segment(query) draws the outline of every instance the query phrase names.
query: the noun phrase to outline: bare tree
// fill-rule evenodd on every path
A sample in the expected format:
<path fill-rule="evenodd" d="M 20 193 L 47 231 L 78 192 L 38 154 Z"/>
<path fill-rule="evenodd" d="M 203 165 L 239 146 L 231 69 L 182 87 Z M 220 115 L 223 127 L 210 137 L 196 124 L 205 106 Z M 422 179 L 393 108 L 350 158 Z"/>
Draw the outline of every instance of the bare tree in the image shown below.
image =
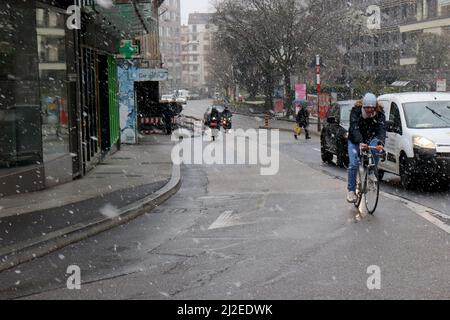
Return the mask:
<path fill-rule="evenodd" d="M 441 72 L 450 69 L 450 35 L 446 34 L 441 35 L 435 34 L 425 33 L 420 35 L 418 39 L 418 53 L 417 66 L 419 70 L 431 70 Z"/>
<path fill-rule="evenodd" d="M 328 0 L 225 0 L 218 6 L 215 18 L 215 24 L 219 26 L 219 32 L 223 38 L 229 39 L 223 43 L 229 48 L 228 52 L 240 61 L 239 56 L 242 52 L 251 57 L 264 76 L 266 96 L 272 89 L 277 75 L 281 75 L 284 81 L 285 105 L 288 111 L 292 114 L 293 91 L 291 87 L 291 75 L 298 70 L 304 68 L 307 63 L 318 51 L 320 47 L 319 43 L 326 43 L 325 39 L 332 35 L 334 17 L 330 13 Z"/>

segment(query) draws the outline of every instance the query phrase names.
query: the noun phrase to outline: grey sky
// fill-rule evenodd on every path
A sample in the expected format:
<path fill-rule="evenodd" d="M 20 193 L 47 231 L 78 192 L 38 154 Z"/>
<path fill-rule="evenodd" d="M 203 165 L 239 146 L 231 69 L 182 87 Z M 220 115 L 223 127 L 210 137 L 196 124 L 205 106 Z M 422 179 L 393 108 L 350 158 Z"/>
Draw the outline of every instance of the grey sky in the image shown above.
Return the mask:
<path fill-rule="evenodd" d="M 188 17 L 189 13 L 198 12 L 212 12 L 213 8 L 211 4 L 210 6 L 211 1 L 212 0 L 181 0 L 181 23 L 186 25 L 188 21 Z"/>

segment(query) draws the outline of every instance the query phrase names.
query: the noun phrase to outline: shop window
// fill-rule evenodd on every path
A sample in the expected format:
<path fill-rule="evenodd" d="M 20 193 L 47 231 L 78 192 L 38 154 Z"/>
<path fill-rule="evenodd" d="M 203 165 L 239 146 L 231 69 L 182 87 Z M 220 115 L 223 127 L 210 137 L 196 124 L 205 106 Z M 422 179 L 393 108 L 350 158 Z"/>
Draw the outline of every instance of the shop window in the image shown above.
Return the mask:
<path fill-rule="evenodd" d="M 437 4 L 437 0 L 427 0 L 427 8 L 428 12 L 427 14 L 428 18 L 432 18 L 437 17 L 438 10 Z"/>
<path fill-rule="evenodd" d="M 36 25 L 29 22 L 34 20 L 36 15 L 33 7 L 20 2 L 2 1 L 0 3 L 0 20 L 2 24 L 2 32 L 0 32 L 0 168 L 8 168 L 42 163 L 42 150 L 40 114 L 36 39 L 30 36 L 36 33 Z"/>
<path fill-rule="evenodd" d="M 36 14 L 36 20 L 38 25 L 37 32 L 37 38 L 39 62 L 39 72 L 41 100 L 42 128 L 42 134 L 44 162 L 58 158 L 69 153 L 69 131 L 67 97 L 67 87 L 66 74 L 67 70 L 66 61 L 66 46 L 65 23 L 64 15 L 47 8 L 46 9 L 38 8 Z"/>

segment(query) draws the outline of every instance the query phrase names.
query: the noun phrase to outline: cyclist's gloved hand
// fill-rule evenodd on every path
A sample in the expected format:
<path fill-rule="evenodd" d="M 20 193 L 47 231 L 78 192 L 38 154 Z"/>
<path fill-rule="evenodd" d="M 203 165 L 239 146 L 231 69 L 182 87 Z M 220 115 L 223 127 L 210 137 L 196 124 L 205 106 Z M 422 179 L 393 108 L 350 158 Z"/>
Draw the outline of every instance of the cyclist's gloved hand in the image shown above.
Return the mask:
<path fill-rule="evenodd" d="M 384 152 L 384 147 L 382 145 L 378 145 L 376 148 L 376 150 L 380 153 Z"/>

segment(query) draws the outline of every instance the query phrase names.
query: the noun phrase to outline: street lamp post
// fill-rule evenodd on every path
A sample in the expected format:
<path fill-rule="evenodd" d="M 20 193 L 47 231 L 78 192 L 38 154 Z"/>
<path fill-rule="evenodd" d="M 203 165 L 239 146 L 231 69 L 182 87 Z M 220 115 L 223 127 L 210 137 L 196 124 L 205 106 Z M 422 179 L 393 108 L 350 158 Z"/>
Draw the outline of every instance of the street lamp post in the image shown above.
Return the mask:
<path fill-rule="evenodd" d="M 320 99 L 321 87 L 320 70 L 321 72 L 320 63 L 320 55 L 316 55 L 316 74 L 317 94 L 317 101 L 318 117 L 317 128 L 320 133 L 321 126 L 320 111 Z"/>

